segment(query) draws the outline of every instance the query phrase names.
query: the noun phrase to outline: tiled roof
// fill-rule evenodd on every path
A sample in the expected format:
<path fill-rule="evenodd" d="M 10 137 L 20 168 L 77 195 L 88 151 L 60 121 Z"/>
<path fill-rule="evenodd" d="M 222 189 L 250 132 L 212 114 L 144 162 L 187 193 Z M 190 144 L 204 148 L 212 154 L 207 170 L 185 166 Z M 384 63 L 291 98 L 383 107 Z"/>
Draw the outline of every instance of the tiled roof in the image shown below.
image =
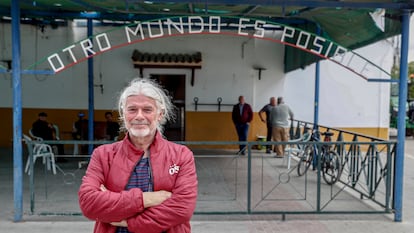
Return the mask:
<path fill-rule="evenodd" d="M 170 66 L 185 66 L 190 67 L 192 66 L 197 67 L 201 67 L 202 57 L 201 52 L 197 52 L 192 54 L 186 54 L 178 53 L 180 54 L 160 53 L 154 53 L 142 52 L 135 49 L 131 57 L 135 65 L 157 65 L 161 66 L 165 65 Z"/>
<path fill-rule="evenodd" d="M 131 57 L 133 61 L 134 67 L 140 69 L 140 76 L 143 77 L 143 68 L 175 68 L 180 69 L 185 68 L 191 69 L 191 84 L 193 87 L 195 76 L 195 69 L 201 69 L 202 65 L 202 57 L 201 52 L 196 52 L 192 54 L 186 54 L 178 53 L 180 54 L 158 53 L 153 53 L 141 52 L 135 49 Z"/>

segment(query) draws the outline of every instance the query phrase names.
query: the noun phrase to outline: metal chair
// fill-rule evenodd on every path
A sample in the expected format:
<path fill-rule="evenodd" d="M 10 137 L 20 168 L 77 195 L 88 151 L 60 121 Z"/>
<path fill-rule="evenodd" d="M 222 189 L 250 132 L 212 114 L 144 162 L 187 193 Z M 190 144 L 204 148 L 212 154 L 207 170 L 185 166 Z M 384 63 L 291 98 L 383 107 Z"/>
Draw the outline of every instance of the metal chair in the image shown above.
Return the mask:
<path fill-rule="evenodd" d="M 33 140 L 28 136 L 24 134 L 23 133 L 24 140 L 25 140 L 29 150 L 30 151 L 32 152 L 29 156 L 27 160 L 25 168 L 25 172 L 29 174 L 30 176 L 30 169 L 29 171 L 30 163 L 30 156 L 34 157 L 33 158 L 33 164 L 35 164 L 37 158 L 42 158 L 43 164 L 47 163 L 46 164 L 48 170 L 52 169 L 53 174 L 56 174 L 56 168 L 54 154 L 51 146 L 47 144 L 42 143 L 41 141 Z M 33 143 L 28 143 L 30 142 L 35 142 Z"/>

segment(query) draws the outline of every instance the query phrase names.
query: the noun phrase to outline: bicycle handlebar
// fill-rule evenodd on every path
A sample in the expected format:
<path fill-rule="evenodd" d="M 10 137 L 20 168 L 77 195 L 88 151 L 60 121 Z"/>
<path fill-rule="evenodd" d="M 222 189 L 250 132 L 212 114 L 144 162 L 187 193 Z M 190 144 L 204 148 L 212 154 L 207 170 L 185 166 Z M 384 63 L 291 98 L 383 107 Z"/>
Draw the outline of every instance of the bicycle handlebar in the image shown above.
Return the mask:
<path fill-rule="evenodd" d="M 320 135 L 324 136 L 329 138 L 335 134 L 332 132 L 327 131 L 323 132 L 318 131 L 320 130 L 314 129 L 312 131 L 312 138 L 315 140 L 320 140 Z"/>

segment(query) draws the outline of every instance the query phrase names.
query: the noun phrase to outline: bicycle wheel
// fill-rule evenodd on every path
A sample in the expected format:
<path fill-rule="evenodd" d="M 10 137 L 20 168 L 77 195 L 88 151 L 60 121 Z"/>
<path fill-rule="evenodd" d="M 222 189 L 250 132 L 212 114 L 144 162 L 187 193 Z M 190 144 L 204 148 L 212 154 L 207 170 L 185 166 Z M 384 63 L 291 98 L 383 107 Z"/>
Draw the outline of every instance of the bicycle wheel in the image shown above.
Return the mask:
<path fill-rule="evenodd" d="M 303 151 L 298 155 L 299 157 L 299 161 L 297 167 L 297 172 L 298 176 L 301 176 L 305 174 L 312 163 L 313 159 L 313 146 L 311 145 L 306 145 Z"/>
<path fill-rule="evenodd" d="M 337 152 L 336 152 L 332 150 L 328 150 L 322 157 L 322 170 L 323 178 L 327 184 L 332 185 L 336 182 L 338 181 L 342 171 L 342 166 L 340 157 Z"/>

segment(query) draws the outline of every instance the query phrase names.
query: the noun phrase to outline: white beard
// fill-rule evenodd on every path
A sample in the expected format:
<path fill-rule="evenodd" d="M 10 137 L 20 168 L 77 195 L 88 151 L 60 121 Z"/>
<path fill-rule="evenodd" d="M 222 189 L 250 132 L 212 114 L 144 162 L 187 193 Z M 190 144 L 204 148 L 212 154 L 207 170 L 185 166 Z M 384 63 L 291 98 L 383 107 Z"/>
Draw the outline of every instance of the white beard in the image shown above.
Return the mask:
<path fill-rule="evenodd" d="M 150 135 L 151 133 L 150 129 L 148 128 L 142 129 L 138 129 L 130 128 L 129 131 L 130 134 L 135 137 L 145 137 Z"/>

